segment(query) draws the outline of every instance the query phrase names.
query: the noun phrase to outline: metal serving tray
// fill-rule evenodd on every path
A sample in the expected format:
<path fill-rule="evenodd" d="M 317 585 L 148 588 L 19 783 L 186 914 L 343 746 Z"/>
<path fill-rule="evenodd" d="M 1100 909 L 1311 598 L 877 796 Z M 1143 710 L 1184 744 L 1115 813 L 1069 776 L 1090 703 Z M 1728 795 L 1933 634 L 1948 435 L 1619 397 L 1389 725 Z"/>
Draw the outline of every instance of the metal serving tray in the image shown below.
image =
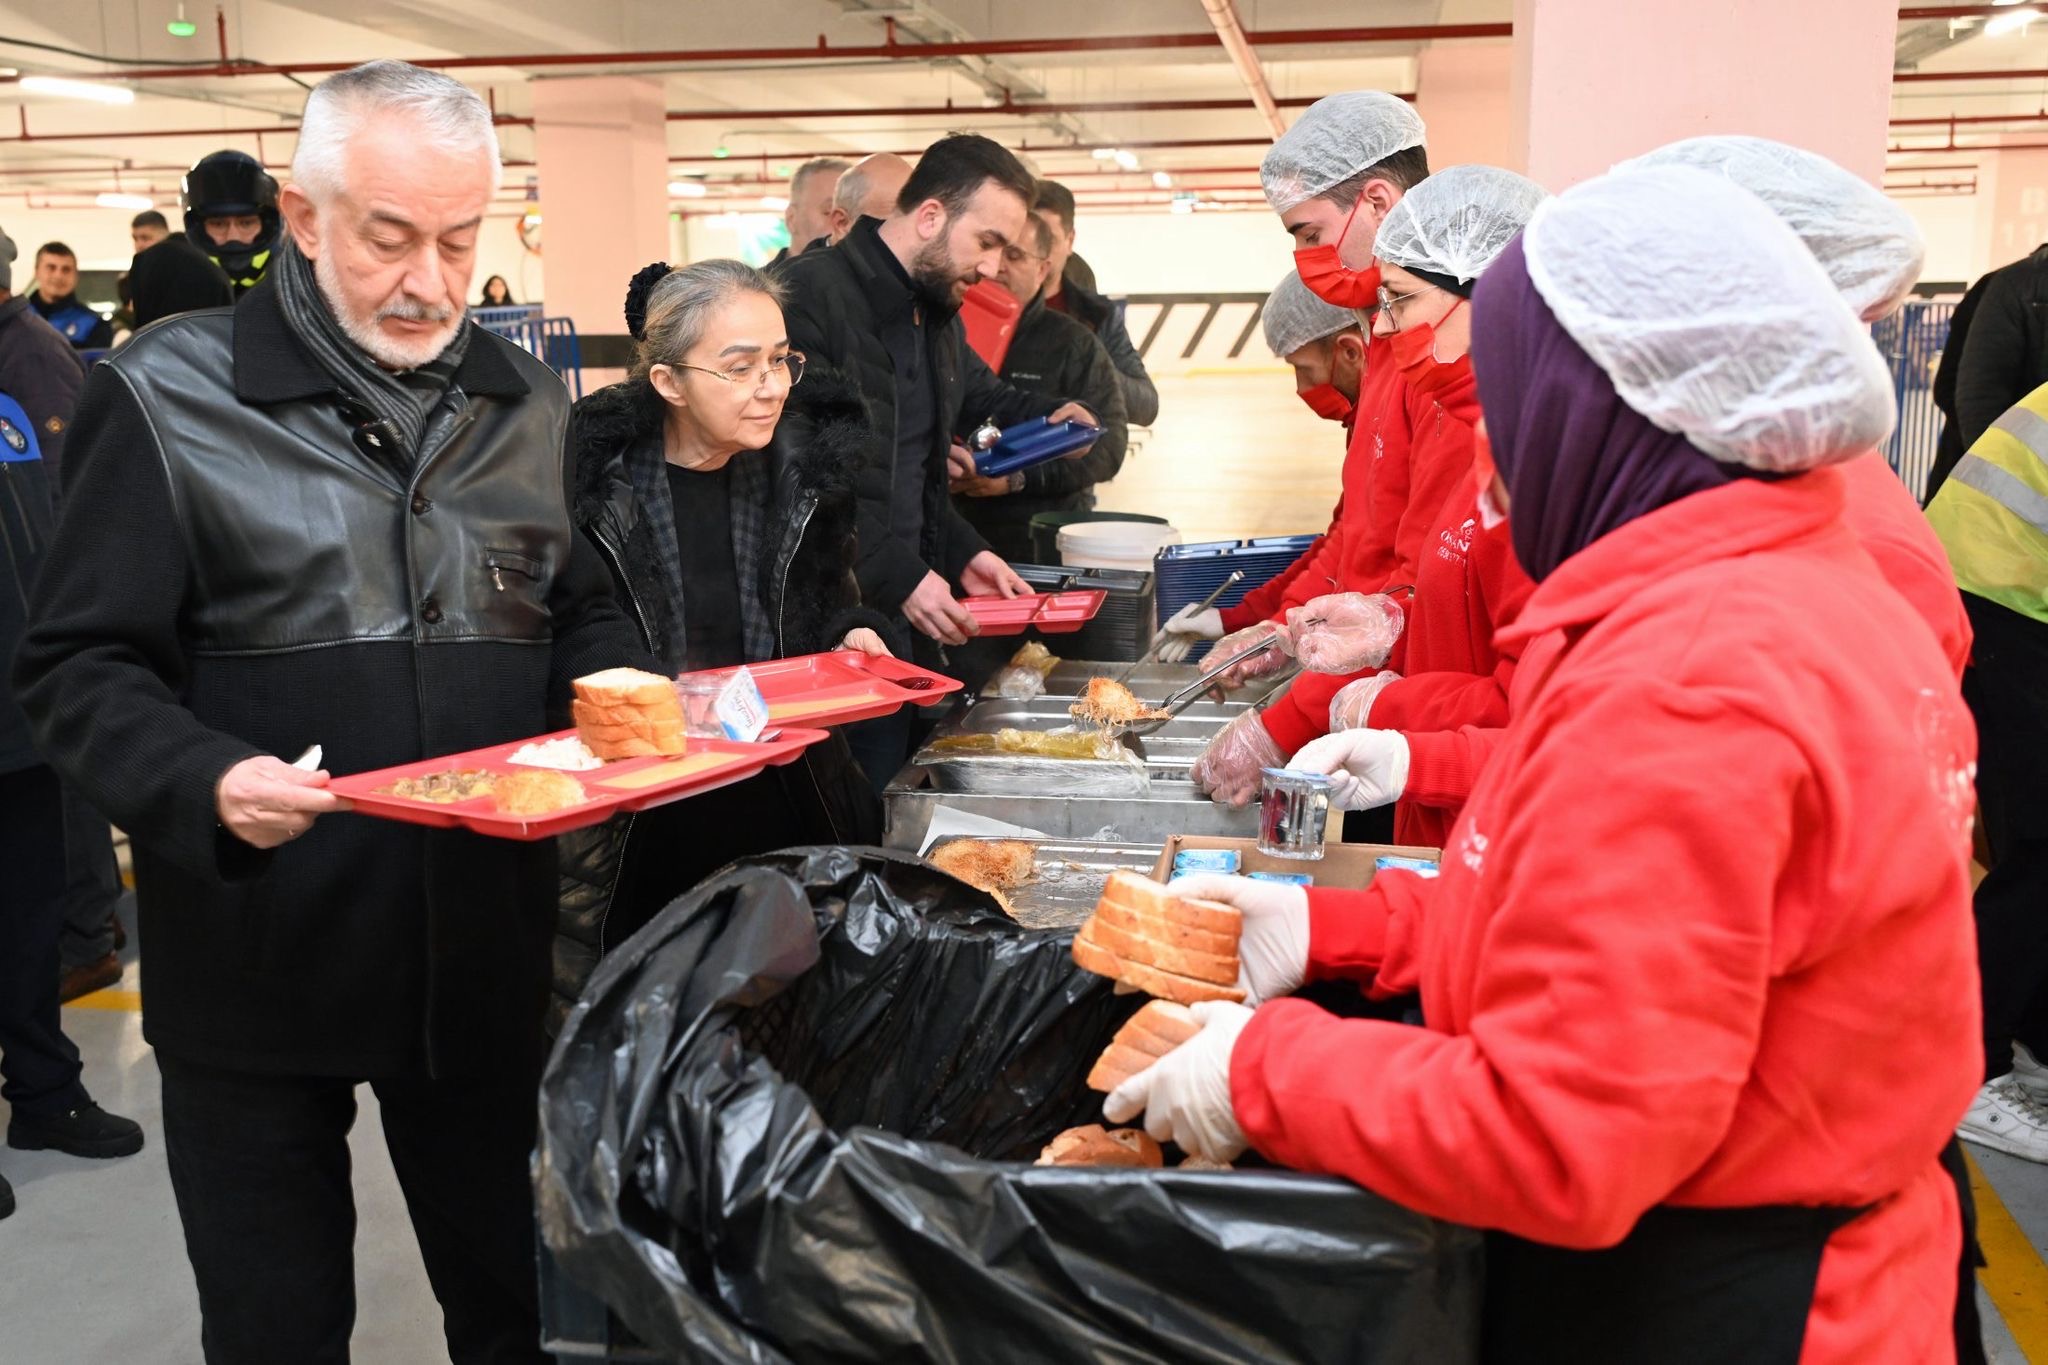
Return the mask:
<path fill-rule="evenodd" d="M 1114 843 L 1082 840 L 1072 841 L 1033 841 L 1038 876 L 1031 882 L 1006 892 L 1019 923 L 1029 928 L 1052 929 L 1077 927 L 1092 914 L 1109 874 L 1120 869 L 1150 876 L 1163 845 Z"/>
<path fill-rule="evenodd" d="M 1124 682 L 1142 699 L 1155 704 L 1200 677 L 1204 670 L 1199 663 L 1170 664 L 1149 661 L 1137 665 Z M 1115 677 L 1131 665 L 1125 662 L 1063 659 L 1046 678 L 1046 694 L 1071 697 L 1084 693 L 1090 679 L 1098 676 Z M 1279 678 L 1269 677 L 1254 680 L 1241 690 L 1228 694 L 1231 703 L 1252 704 L 1278 688 Z"/>
<path fill-rule="evenodd" d="M 1212 802 L 1187 782 L 1154 779 L 1148 794 L 1141 797 L 1099 797 L 1036 792 L 1027 794 L 950 792 L 934 786 L 928 769 L 913 765 L 905 768 L 885 791 L 885 846 L 915 851 L 922 846 L 934 810 L 942 806 L 1037 831 L 1047 839 L 1163 846 L 1173 834 L 1255 837 L 1259 811 L 1256 802 L 1239 810 Z"/>

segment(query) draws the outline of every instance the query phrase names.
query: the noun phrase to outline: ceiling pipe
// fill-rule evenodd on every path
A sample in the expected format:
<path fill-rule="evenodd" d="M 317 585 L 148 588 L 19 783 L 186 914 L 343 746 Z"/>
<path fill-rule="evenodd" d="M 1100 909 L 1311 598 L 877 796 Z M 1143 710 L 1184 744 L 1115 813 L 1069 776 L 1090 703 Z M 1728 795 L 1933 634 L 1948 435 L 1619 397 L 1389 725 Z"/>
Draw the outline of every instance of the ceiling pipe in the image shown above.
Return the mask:
<path fill-rule="evenodd" d="M 1285 132 L 1287 127 L 1257 57 L 1251 49 L 1233 0 L 1201 0 L 1202 6 L 1214 29 L 1218 40 L 1230 58 L 1254 105 L 1276 139 Z"/>
<path fill-rule="evenodd" d="M 1216 34 L 1205 32 L 971 40 L 930 43 L 828 44 L 821 35 L 816 47 L 641 50 L 611 53 L 549 53 L 407 59 L 415 65 L 438 70 L 698 64 L 706 62 L 757 61 L 825 62 L 879 58 L 914 61 L 977 57 L 1032 56 L 1215 48 Z M 1317 46 L 1507 38 L 1513 35 L 1508 22 L 1249 31 L 1243 35 L 1248 44 L 1270 46 Z M 359 63 L 342 61 L 273 64 L 225 61 L 213 66 L 115 69 L 90 72 L 92 79 L 104 82 L 332 74 L 350 69 Z M 0 85 L 19 81 L 19 74 L 0 78 Z"/>
<path fill-rule="evenodd" d="M 2023 70 L 1979 70 L 1948 72 L 1942 71 L 1896 72 L 1893 77 L 1894 83 L 1910 83 L 2011 80 L 2037 80 L 2048 79 L 2048 69 L 2027 69 Z"/>
<path fill-rule="evenodd" d="M 21 132 L 16 135 L 0 137 L 0 143 L 124 140 L 135 138 L 193 138 L 208 139 L 220 137 L 295 134 L 297 129 L 290 125 L 236 128 L 167 129 L 151 128 L 84 132 L 32 133 L 27 126 L 25 105 L 19 108 Z M 533 126 L 534 118 L 498 114 L 492 121 L 499 126 Z"/>
<path fill-rule="evenodd" d="M 1948 20 L 1995 17 L 2006 11 L 2007 5 L 1981 4 L 1969 5 L 1927 6 L 1902 6 L 1899 13 L 1899 21 Z"/>
<path fill-rule="evenodd" d="M 989 115 L 1027 117 L 1063 114 L 1186 112 L 1242 112 L 1245 103 L 1241 98 L 1199 99 L 1051 101 L 1017 102 L 1007 98 L 993 105 L 954 104 L 851 108 L 725 109 L 673 110 L 665 114 L 669 122 L 729 122 L 737 118 L 754 120 L 984 116 Z M 1287 97 L 1273 101 L 1277 107 L 1297 108 L 1312 105 L 1317 97 Z M 1413 93 L 1391 92 L 1412 103 L 1416 97 Z"/>

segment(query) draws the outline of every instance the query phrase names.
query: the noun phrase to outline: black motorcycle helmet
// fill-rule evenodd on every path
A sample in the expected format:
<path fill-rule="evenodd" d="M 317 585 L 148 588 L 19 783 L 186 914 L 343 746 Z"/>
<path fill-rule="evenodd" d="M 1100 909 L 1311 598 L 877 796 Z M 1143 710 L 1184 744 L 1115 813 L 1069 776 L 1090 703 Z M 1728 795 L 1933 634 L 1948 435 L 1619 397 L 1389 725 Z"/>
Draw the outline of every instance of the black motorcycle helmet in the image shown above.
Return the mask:
<path fill-rule="evenodd" d="M 240 151 L 224 150 L 203 157 L 184 177 L 180 192 L 187 236 L 221 266 L 240 293 L 261 279 L 279 238 L 278 183 L 254 158 Z M 216 243 L 205 233 L 206 218 L 255 213 L 262 221 L 262 231 L 254 244 Z"/>

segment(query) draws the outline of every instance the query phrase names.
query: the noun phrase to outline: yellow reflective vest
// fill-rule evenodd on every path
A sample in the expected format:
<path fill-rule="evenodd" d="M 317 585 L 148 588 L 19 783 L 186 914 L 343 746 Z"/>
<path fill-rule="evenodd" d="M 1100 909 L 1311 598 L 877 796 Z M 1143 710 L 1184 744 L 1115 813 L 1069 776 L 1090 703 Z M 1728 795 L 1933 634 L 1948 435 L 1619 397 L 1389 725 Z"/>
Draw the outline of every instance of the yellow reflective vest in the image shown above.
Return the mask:
<path fill-rule="evenodd" d="M 1929 506 L 1926 514 L 1944 545 L 1961 589 L 2048 624 L 2048 385 L 2042 385 L 2005 413 L 1971 448 Z"/>

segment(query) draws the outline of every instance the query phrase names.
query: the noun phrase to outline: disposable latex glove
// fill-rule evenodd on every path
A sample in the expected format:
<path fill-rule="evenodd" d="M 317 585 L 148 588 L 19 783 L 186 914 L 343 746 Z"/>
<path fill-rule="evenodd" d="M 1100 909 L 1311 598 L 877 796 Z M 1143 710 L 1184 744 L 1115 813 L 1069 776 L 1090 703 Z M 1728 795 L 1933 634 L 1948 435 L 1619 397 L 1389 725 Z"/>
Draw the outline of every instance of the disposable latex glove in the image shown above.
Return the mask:
<path fill-rule="evenodd" d="M 1378 695 L 1393 683 L 1401 680 L 1401 675 L 1391 670 L 1382 670 L 1373 677 L 1359 679 L 1344 686 L 1333 696 L 1328 713 L 1330 734 L 1365 728 L 1370 724 L 1371 708 Z"/>
<path fill-rule="evenodd" d="M 1162 662 L 1179 663 L 1187 657 L 1198 640 L 1218 640 L 1225 634 L 1220 610 L 1213 608 L 1197 611 L 1193 602 L 1182 607 L 1162 628 L 1169 633 L 1169 639 L 1162 643 L 1156 655 Z"/>
<path fill-rule="evenodd" d="M 1292 653 L 1306 670 L 1329 674 L 1350 674 L 1382 665 L 1398 642 L 1405 622 L 1405 612 L 1397 600 L 1385 594 L 1351 593 L 1323 595 L 1287 612 L 1287 635 Z"/>
<path fill-rule="evenodd" d="M 1303 748 L 1285 765 L 1296 770 L 1325 773 L 1332 777 L 1331 806 L 1344 810 L 1366 810 L 1388 805 L 1399 799 L 1405 790 L 1411 759 L 1409 744 L 1400 733 L 1388 730 L 1358 729 L 1319 738 Z"/>
<path fill-rule="evenodd" d="M 1243 807 L 1259 795 L 1262 768 L 1282 766 L 1286 755 L 1268 733 L 1256 711 L 1244 711 L 1220 731 L 1191 767 L 1190 780 L 1218 803 Z"/>
<path fill-rule="evenodd" d="M 1308 897 L 1303 887 L 1219 874 L 1196 874 L 1174 879 L 1169 888 L 1172 894 L 1223 903 L 1239 909 L 1242 918 L 1239 986 L 1247 992 L 1246 1005 L 1255 1006 L 1296 992 L 1305 981 L 1310 949 Z"/>
<path fill-rule="evenodd" d="M 1144 1113 L 1146 1131 L 1159 1141 L 1173 1141 L 1188 1153 L 1227 1162 L 1241 1154 L 1248 1145 L 1234 1113 L 1230 1088 L 1230 1060 L 1238 1037 L 1254 1015 L 1252 1010 L 1236 1003 L 1212 1001 L 1190 1007 L 1203 1026 L 1198 1034 L 1116 1088 L 1104 1103 L 1104 1115 L 1111 1123 L 1125 1123 Z"/>
<path fill-rule="evenodd" d="M 1253 679 L 1277 673 L 1287 666 L 1289 658 L 1281 627 L 1274 622 L 1263 621 L 1222 638 L 1208 656 L 1217 665 L 1262 641 L 1269 641 L 1269 648 L 1234 667 L 1217 679 L 1217 684 L 1227 690 L 1237 690 Z"/>

